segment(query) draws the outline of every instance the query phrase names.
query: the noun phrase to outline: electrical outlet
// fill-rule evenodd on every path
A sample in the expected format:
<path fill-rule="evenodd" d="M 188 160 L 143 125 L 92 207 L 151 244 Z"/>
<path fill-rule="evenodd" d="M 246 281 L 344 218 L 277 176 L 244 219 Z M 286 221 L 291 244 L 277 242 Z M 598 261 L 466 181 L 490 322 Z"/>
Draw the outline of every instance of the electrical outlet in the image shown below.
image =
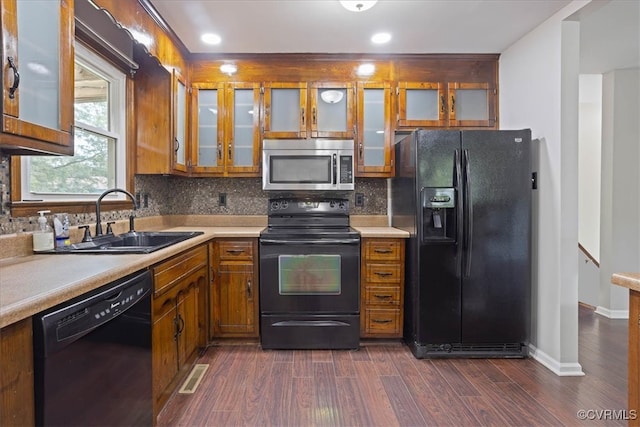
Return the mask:
<path fill-rule="evenodd" d="M 136 192 L 135 195 L 135 202 L 138 207 L 142 206 L 141 205 L 141 196 L 139 192 Z"/>
<path fill-rule="evenodd" d="M 226 193 L 219 193 L 219 206 L 222 207 L 226 207 L 227 201 Z"/>
<path fill-rule="evenodd" d="M 149 195 L 148 194 L 144 194 L 143 197 L 143 206 L 144 208 L 148 208 L 149 199 Z"/>
<path fill-rule="evenodd" d="M 363 207 L 364 205 L 364 194 L 362 193 L 356 193 L 355 196 L 355 206 L 359 207 Z"/>

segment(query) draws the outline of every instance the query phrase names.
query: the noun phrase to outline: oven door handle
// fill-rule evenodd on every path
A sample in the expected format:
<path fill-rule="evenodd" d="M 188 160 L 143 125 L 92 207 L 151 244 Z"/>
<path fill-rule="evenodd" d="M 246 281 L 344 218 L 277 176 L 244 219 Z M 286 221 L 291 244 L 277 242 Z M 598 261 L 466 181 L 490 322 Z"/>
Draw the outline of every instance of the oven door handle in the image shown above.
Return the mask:
<path fill-rule="evenodd" d="M 271 239 L 261 238 L 260 241 L 261 244 L 276 245 L 330 245 L 334 244 L 343 245 L 356 245 L 360 243 L 360 238 L 330 239 L 306 239 L 302 240 L 282 239 Z"/>

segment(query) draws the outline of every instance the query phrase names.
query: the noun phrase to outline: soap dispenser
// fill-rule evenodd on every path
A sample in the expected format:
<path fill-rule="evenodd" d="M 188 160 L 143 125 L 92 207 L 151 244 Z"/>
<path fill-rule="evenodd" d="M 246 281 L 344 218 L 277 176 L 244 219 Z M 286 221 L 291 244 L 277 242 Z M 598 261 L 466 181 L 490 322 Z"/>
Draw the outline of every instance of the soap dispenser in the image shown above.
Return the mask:
<path fill-rule="evenodd" d="M 38 220 L 39 227 L 33 234 L 33 251 L 41 251 L 52 250 L 54 247 L 54 238 L 53 231 L 49 225 L 48 225 L 46 217 L 43 215 L 46 213 L 50 213 L 50 210 L 37 211 L 39 215 Z"/>

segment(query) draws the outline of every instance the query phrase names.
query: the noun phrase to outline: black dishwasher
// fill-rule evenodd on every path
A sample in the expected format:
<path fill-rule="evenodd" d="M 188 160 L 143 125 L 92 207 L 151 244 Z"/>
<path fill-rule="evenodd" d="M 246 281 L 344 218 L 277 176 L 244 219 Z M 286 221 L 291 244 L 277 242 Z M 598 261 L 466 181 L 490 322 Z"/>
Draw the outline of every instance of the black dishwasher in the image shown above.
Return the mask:
<path fill-rule="evenodd" d="M 126 277 L 47 310 L 34 316 L 34 352 L 36 424 L 45 426 L 153 426 L 152 413 L 151 298 L 152 281 L 150 271 L 143 271 Z"/>

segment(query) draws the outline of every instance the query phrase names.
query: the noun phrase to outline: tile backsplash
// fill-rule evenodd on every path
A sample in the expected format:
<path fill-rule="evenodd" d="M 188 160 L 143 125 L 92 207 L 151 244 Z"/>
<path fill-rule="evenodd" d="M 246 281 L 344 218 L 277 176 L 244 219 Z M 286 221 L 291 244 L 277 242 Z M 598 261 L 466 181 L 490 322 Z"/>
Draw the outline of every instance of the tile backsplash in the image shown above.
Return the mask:
<path fill-rule="evenodd" d="M 189 178 L 155 175 L 138 175 L 135 179 L 135 193 L 140 195 L 140 208 L 135 214 L 140 217 L 146 216 L 190 214 L 197 215 L 266 215 L 269 198 L 288 194 L 262 191 L 260 178 Z M 356 178 L 356 191 L 338 193 L 337 196 L 350 199 L 351 213 L 355 215 L 387 215 L 387 188 L 385 179 Z M 25 231 L 32 231 L 37 227 L 36 217 L 10 217 L 10 182 L 9 157 L 0 155 L 0 235 Z M 69 215 L 71 226 L 95 222 L 95 214 Z M 131 214 L 131 210 L 103 212 L 103 221 L 125 219 Z M 362 193 L 364 197 L 364 206 L 355 207 L 355 193 Z M 226 200 L 225 207 L 219 204 L 221 192 Z"/>

